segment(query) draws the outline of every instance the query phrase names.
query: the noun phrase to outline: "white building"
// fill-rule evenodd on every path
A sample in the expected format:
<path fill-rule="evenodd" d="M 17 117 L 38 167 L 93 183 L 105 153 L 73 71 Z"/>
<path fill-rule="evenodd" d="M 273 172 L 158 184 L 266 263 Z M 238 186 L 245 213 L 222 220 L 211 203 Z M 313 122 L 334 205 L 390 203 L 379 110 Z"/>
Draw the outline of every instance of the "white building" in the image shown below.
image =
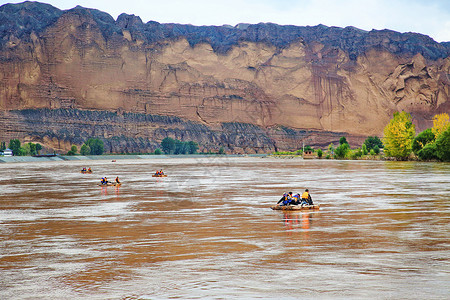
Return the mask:
<path fill-rule="evenodd" d="M 4 156 L 12 156 L 13 154 L 12 150 L 8 148 L 4 150 L 3 153 Z"/>

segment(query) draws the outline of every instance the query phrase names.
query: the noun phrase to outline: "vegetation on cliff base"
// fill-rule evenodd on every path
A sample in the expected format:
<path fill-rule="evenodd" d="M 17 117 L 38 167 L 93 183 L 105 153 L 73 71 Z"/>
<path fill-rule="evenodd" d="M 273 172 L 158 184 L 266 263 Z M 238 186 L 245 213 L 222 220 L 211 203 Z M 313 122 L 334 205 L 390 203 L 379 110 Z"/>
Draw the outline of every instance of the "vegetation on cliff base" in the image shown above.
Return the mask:
<path fill-rule="evenodd" d="M 450 162 L 450 126 L 448 126 L 446 130 L 438 137 L 435 144 L 436 144 L 436 148 L 435 152 L 437 157 L 441 160 L 443 161 Z"/>
<path fill-rule="evenodd" d="M 367 150 L 367 151 L 371 151 L 369 150 L 374 149 L 375 152 L 379 151 L 380 149 L 384 147 L 383 143 L 382 143 L 381 139 L 376 136 L 371 136 L 367 137 L 363 144 Z M 376 150 L 377 149 L 379 150 Z"/>
<path fill-rule="evenodd" d="M 11 139 L 9 143 L 8 148 L 12 150 L 14 156 L 20 156 L 35 155 L 39 154 L 39 151 L 42 150 L 42 146 L 38 143 L 25 143 L 22 147 L 20 140 L 16 139 Z M 1 141 L 0 146 L 0 151 L 4 151 L 6 148 L 6 143 Z"/>
<path fill-rule="evenodd" d="M 76 145 L 72 145 L 71 148 L 72 149 L 67 152 L 67 155 L 71 156 L 73 155 L 77 155 L 75 154 L 79 151 L 78 150 Z"/>
<path fill-rule="evenodd" d="M 384 151 L 387 156 L 395 158 L 401 160 L 406 160 L 412 152 L 412 146 L 413 140 L 415 136 L 415 125 L 412 123 L 410 114 L 404 111 L 400 112 L 395 112 L 393 116 L 388 125 L 384 129 L 384 136 L 383 140 L 385 147 Z"/>
<path fill-rule="evenodd" d="M 167 154 L 192 154 L 196 153 L 199 148 L 198 144 L 196 142 L 192 141 L 184 142 L 177 139 L 173 139 L 169 137 L 167 137 L 162 140 L 161 145 L 162 150 Z"/>
<path fill-rule="evenodd" d="M 102 155 L 104 152 L 104 145 L 103 141 L 98 138 L 93 139 L 92 137 L 85 142 L 85 145 L 89 147 L 90 149 L 90 155 Z M 86 148 L 85 148 L 86 150 L 88 149 Z"/>
<path fill-rule="evenodd" d="M 414 139 L 412 145 L 412 149 L 415 154 L 422 160 L 431 160 L 450 161 L 450 128 L 449 115 L 444 113 L 434 116 L 433 121 L 433 127 L 425 130 L 418 134 Z"/>

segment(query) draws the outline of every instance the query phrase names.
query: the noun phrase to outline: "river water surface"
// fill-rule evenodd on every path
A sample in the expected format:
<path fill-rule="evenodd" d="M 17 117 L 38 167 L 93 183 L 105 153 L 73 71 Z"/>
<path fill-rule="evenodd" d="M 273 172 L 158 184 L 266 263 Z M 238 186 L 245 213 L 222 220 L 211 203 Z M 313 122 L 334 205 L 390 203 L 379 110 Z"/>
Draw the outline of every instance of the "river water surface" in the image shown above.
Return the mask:
<path fill-rule="evenodd" d="M 0 299 L 250 299 L 450 299 L 450 164 L 432 163 L 311 160 L 256 158 L 199 157 L 195 158 L 163 158 L 132 160 L 75 161 L 35 163 L 0 163 Z M 269 209 L 285 191 L 301 192 L 308 187 L 315 203 L 321 205 L 320 211 L 283 213 Z M 121 187 L 100 187 L 96 184 L 103 175 L 112 180 L 118 175 L 123 183 Z M 168 178 L 151 178 L 154 171 L 163 168 Z M 93 168 L 94 174 L 82 174 L 78 171 L 84 166 Z"/>

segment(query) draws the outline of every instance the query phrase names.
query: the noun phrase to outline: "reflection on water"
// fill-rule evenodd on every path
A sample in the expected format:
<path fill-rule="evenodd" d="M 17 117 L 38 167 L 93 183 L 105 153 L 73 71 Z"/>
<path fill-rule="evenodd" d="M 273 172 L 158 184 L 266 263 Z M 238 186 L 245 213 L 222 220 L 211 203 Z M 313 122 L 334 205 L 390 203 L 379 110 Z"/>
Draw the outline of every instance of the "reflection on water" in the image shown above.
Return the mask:
<path fill-rule="evenodd" d="M 235 158 L 200 157 L 171 159 L 65 162 L 0 164 L 0 299 L 33 298 L 57 299 L 66 298 L 111 299 L 226 298 L 360 298 L 445 299 L 450 293 L 449 239 L 450 235 L 450 165 L 433 163 L 308 160 L 281 160 L 265 158 Z M 309 187 L 315 203 L 321 204 L 321 211 L 282 212 L 268 209 L 287 191 L 300 192 Z M 102 176 L 110 178 L 121 177 L 122 187 L 102 187 L 97 185 Z M 151 178 L 154 170 L 163 168 L 168 178 Z M 82 174 L 78 171 L 89 163 L 94 174 Z"/>

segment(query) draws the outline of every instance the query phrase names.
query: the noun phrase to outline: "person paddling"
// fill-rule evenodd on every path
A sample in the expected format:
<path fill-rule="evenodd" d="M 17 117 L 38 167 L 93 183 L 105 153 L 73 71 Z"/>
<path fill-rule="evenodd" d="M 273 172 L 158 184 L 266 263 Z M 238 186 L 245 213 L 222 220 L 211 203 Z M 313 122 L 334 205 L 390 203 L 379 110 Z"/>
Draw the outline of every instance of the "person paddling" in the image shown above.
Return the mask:
<path fill-rule="evenodd" d="M 277 203 L 277 205 L 281 203 L 282 206 L 283 204 L 283 203 L 286 199 L 287 201 L 287 195 L 289 195 L 285 192 L 281 198 Z"/>

